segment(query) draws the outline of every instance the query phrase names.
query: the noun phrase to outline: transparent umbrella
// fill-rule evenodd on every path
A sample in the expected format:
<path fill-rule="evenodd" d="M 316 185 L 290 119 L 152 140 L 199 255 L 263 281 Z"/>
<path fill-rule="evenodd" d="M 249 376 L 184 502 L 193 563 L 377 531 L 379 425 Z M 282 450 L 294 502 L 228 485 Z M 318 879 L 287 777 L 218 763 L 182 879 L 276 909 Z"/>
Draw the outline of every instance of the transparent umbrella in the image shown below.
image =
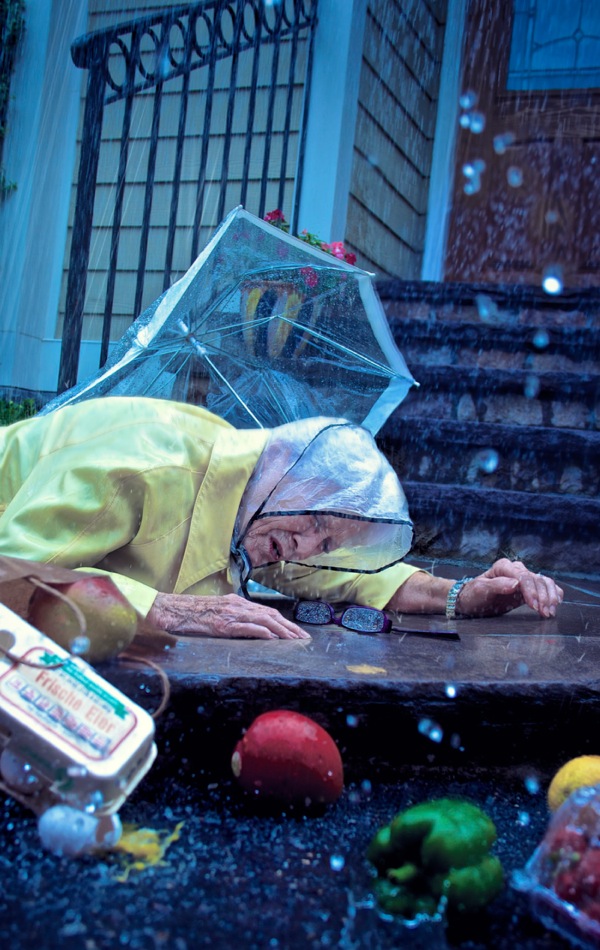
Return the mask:
<path fill-rule="evenodd" d="M 341 416 L 376 433 L 415 382 L 393 340 L 370 274 L 281 231 L 239 207 L 230 213 L 191 268 L 132 324 L 95 377 L 62 394 L 46 406 L 46 412 L 69 403 L 106 395 L 145 395 L 204 405 L 237 427 L 269 427 L 316 415 Z"/>

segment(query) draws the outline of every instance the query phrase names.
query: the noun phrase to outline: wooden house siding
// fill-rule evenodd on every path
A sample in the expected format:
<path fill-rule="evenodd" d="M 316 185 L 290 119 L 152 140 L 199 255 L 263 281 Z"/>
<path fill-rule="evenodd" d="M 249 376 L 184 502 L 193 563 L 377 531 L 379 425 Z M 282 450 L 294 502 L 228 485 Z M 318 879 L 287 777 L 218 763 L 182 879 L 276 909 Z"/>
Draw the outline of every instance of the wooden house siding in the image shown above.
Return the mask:
<path fill-rule="evenodd" d="M 111 332 L 111 339 L 118 339 L 137 315 L 134 311 L 136 275 L 144 201 L 149 140 L 152 125 L 154 89 L 135 95 L 130 133 Z M 252 85 L 252 51 L 242 52 L 238 60 L 232 134 L 227 165 L 228 188 L 224 214 L 240 203 L 244 164 L 248 162 L 248 183 L 244 205 L 251 213 L 259 211 L 268 104 L 272 81 L 273 46 L 263 45 L 260 52 L 260 66 L 254 104 L 254 133 L 248 157 L 244 154 Z M 119 101 L 105 106 L 93 221 L 93 229 L 82 336 L 87 341 L 100 339 L 106 291 L 124 102 Z M 181 98 L 182 78 L 168 80 L 163 87 L 162 102 L 142 305 L 142 310 L 160 295 L 164 288 L 164 265 Z M 187 271 L 193 260 L 192 240 L 206 100 L 207 68 L 198 68 L 190 74 L 188 100 L 171 283 Z M 219 223 L 218 204 L 222 176 L 225 130 L 232 62 L 225 58 L 216 64 L 208 151 L 207 174 L 197 252 L 203 248 Z M 279 52 L 273 127 L 270 139 L 270 177 L 266 189 L 266 210 L 277 208 L 286 117 L 287 89 L 290 72 L 290 45 L 283 43 Z M 90 0 L 88 31 L 100 30 L 178 4 L 157 0 L 138 0 L 134 5 L 110 0 Z M 288 166 L 298 150 L 304 87 L 296 82 L 293 94 L 290 131 L 288 138 Z M 73 183 L 57 332 L 58 337 L 62 334 L 77 180 Z M 283 209 L 290 219 L 294 185 L 292 174 L 285 178 Z M 302 75 L 308 46 L 302 38 L 298 44 L 296 75 Z M 78 169 L 82 121 L 80 117 L 75 177 Z M 115 57 L 115 70 L 121 68 L 121 57 Z M 81 115 L 86 101 L 82 98 Z"/>
<path fill-rule="evenodd" d="M 369 0 L 366 21 L 351 182 L 345 239 L 348 245 L 357 253 L 358 263 L 380 275 L 419 279 L 424 246 L 428 194 L 446 13 L 447 0 Z"/>

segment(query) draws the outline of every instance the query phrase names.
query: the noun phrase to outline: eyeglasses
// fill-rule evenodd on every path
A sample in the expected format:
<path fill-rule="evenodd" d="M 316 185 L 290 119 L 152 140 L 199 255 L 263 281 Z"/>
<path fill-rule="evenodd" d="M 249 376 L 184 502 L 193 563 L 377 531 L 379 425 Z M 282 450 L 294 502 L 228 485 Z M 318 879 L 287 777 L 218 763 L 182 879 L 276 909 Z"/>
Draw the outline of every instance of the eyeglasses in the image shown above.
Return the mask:
<path fill-rule="evenodd" d="M 393 626 L 391 621 L 383 611 L 375 608 L 353 605 L 345 608 L 341 614 L 337 615 L 333 606 L 327 602 L 319 601 L 297 601 L 294 607 L 294 619 L 302 623 L 318 625 L 325 625 L 334 624 L 359 633 L 396 633 L 456 640 L 461 639 L 456 632 L 445 630 L 441 631 L 421 630 Z"/>

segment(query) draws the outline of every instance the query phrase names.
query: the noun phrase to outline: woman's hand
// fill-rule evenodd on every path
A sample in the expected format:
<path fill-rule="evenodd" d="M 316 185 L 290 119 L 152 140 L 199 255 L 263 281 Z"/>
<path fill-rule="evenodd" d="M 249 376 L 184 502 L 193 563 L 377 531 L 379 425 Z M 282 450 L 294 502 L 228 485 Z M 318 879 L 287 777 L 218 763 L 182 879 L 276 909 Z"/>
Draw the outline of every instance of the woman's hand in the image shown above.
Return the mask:
<path fill-rule="evenodd" d="M 466 583 L 460 592 L 456 607 L 457 616 L 476 617 L 501 615 L 524 604 L 532 608 L 543 618 L 554 617 L 558 606 L 563 600 L 563 591 L 552 579 L 529 571 L 522 562 L 504 558 L 495 562 L 490 569 Z M 424 572 L 417 572 L 409 577 L 398 589 L 386 607 L 392 610 L 406 613 L 445 614 L 448 593 L 454 582 L 450 579 L 434 576 Z"/>
<path fill-rule="evenodd" d="M 150 622 L 160 629 L 186 636 L 202 636 L 224 638 L 292 639 L 310 639 L 310 635 L 294 623 L 281 615 L 277 610 L 246 599 L 235 594 L 220 596 L 197 596 L 159 593 L 147 617 Z"/>
<path fill-rule="evenodd" d="M 457 615 L 462 616 L 490 616 L 502 614 L 524 604 L 532 608 L 543 618 L 555 617 L 557 606 L 563 601 L 563 591 L 551 578 L 529 571 L 522 562 L 504 558 L 495 562 L 490 569 L 467 583 L 460 592 L 457 605 Z"/>

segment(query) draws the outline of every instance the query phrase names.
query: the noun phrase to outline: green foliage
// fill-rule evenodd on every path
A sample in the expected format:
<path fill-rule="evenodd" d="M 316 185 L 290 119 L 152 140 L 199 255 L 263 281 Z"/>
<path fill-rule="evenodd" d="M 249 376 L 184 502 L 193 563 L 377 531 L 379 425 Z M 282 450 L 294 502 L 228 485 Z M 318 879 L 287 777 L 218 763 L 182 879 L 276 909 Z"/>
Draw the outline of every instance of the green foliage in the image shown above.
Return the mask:
<path fill-rule="evenodd" d="M 0 0 L 0 163 L 2 156 L 2 146 L 6 131 L 6 120 L 10 95 L 10 81 L 14 68 L 19 47 L 25 28 L 25 0 Z M 16 185 L 6 179 L 4 171 L 0 164 L 0 199 L 15 189 Z"/>
<path fill-rule="evenodd" d="M 20 402 L 16 402 L 12 400 L 0 399 L 0 426 L 5 426 L 33 416 L 37 413 L 35 402 L 32 398 L 27 398 Z"/>

